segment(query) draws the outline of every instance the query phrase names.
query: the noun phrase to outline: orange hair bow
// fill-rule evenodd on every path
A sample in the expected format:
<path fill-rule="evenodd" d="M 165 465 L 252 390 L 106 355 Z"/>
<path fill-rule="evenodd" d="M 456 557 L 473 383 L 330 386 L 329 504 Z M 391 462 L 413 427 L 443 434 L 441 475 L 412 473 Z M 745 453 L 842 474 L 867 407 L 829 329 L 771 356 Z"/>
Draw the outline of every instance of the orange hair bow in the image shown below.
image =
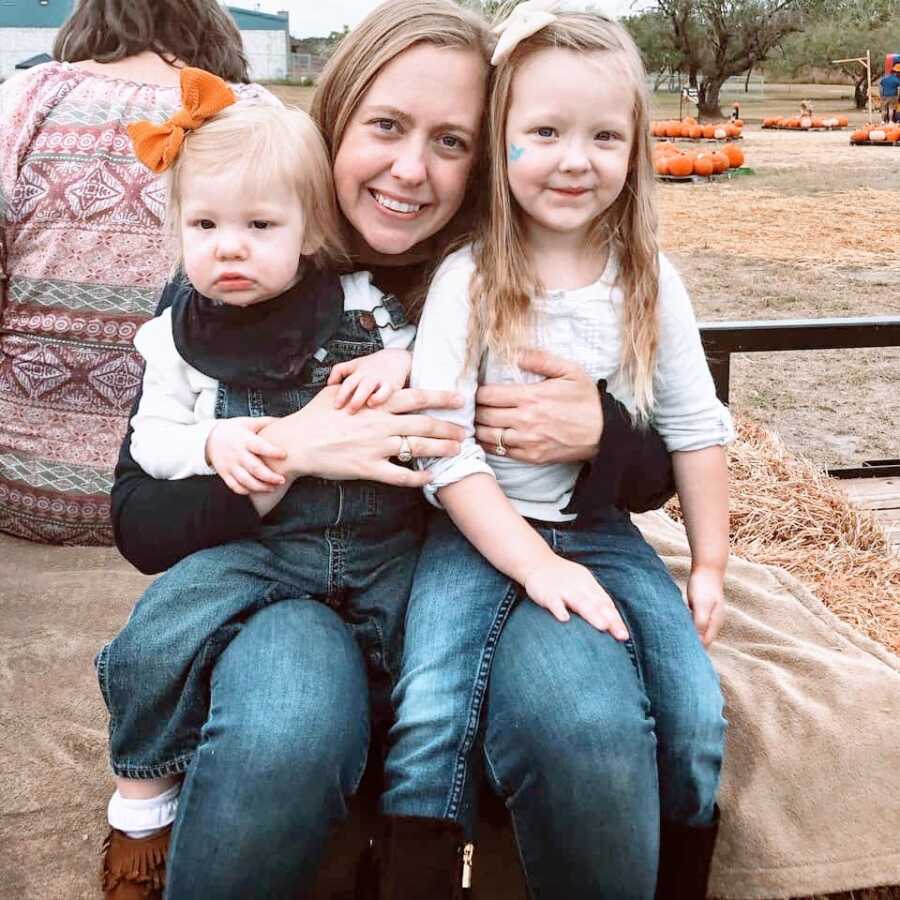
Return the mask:
<path fill-rule="evenodd" d="M 127 130 L 133 144 L 136 156 L 148 168 L 159 175 L 173 165 L 180 151 L 187 131 L 199 128 L 205 121 L 236 101 L 235 95 L 227 83 L 217 76 L 202 69 L 186 67 L 181 70 L 180 80 L 182 97 L 182 105 L 171 118 L 160 124 L 144 121 L 139 121 L 128 126 Z"/>

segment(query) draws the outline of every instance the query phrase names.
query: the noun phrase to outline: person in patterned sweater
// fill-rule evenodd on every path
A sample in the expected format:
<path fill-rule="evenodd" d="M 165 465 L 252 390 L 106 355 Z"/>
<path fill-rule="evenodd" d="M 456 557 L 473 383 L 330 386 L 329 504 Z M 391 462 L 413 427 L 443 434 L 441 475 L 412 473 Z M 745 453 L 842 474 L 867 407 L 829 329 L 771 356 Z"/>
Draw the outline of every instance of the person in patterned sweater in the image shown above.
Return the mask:
<path fill-rule="evenodd" d="M 93 545 L 114 543 L 108 503 L 114 464 L 141 381 L 142 363 L 132 344 L 137 328 L 152 315 L 173 260 L 173 250 L 162 229 L 166 197 L 163 183 L 136 160 L 125 128 L 137 119 L 164 119 L 179 106 L 179 70 L 186 65 L 204 68 L 232 83 L 241 99 L 271 95 L 248 81 L 247 66 L 237 26 L 214 0 L 83 0 L 57 36 L 53 61 L 17 75 L 0 85 L 0 532 L 47 543 Z"/>

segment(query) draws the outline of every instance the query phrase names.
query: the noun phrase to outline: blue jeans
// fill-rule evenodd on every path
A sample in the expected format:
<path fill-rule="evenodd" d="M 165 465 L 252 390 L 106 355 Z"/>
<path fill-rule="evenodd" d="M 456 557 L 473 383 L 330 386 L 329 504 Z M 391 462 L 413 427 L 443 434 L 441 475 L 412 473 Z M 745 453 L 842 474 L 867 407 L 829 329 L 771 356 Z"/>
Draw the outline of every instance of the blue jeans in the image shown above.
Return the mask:
<path fill-rule="evenodd" d="M 365 766 L 370 732 L 366 663 L 348 625 L 327 605 L 308 599 L 283 599 L 252 614 L 218 658 L 211 676 L 209 711 L 184 780 L 167 865 L 167 900 L 247 900 L 303 896 L 313 883 L 329 835 L 347 811 L 346 801 L 356 790 Z"/>
<path fill-rule="evenodd" d="M 397 715 L 386 765 L 387 790 L 381 804 L 386 813 L 453 818 L 472 830 L 471 782 L 480 729 L 484 727 L 484 757 L 489 778 L 510 809 L 530 890 L 536 898 L 653 897 L 655 887 L 661 818 L 683 825 L 705 825 L 712 820 L 723 751 L 725 726 L 718 680 L 679 591 L 657 555 L 623 513 L 609 509 L 590 530 L 541 527 L 540 532 L 558 554 L 587 566 L 614 599 L 631 635 L 624 644 L 575 617 L 564 625 L 522 596 L 516 585 L 492 568 L 443 515 L 433 516 L 416 575 L 407 615 L 403 668 L 394 695 Z"/>
<path fill-rule="evenodd" d="M 100 651 L 97 660 L 98 679 L 110 716 L 110 761 L 115 774 L 129 778 L 154 778 L 185 772 L 196 748 L 210 708 L 210 684 L 219 655 L 259 610 L 286 600 L 316 599 L 338 611 L 363 651 L 378 711 L 389 714 L 388 696 L 399 669 L 404 613 L 421 539 L 424 508 L 415 492 L 362 481 L 342 483 L 308 478 L 289 493 L 258 539 L 247 539 L 196 552 L 178 563 L 146 589 L 121 632 Z"/>

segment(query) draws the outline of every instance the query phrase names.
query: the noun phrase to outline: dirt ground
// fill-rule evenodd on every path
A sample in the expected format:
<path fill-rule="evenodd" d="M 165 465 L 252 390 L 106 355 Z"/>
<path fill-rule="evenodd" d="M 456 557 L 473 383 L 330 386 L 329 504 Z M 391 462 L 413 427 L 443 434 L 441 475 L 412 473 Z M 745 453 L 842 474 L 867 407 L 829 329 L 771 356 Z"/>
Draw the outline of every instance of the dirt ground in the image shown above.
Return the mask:
<path fill-rule="evenodd" d="M 867 112 L 854 110 L 846 85 L 767 85 L 764 99 L 751 95 L 740 99 L 745 126 L 743 148 L 753 174 L 715 183 L 659 185 L 663 245 L 685 278 L 700 321 L 900 316 L 900 147 L 850 147 L 849 131 L 796 133 L 760 129 L 762 117 L 798 111 L 800 99 L 811 99 L 817 115 L 846 114 L 854 126 L 867 120 Z M 734 410 L 776 429 L 790 448 L 825 466 L 850 466 L 870 459 L 900 458 L 900 348 L 741 355 L 732 359 L 731 403 Z M 272 89 L 288 102 L 308 107 L 313 89 L 276 86 Z M 677 116 L 680 107 L 677 95 L 655 95 L 655 117 Z M 733 98 L 723 98 L 723 110 L 728 111 Z"/>

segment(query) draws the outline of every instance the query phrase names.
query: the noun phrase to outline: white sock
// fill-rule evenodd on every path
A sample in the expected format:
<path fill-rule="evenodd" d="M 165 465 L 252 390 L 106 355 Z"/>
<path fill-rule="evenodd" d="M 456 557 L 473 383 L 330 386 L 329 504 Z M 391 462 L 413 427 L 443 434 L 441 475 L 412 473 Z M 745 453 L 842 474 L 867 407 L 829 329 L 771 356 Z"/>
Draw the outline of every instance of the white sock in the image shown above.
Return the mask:
<path fill-rule="evenodd" d="M 108 803 L 108 821 L 110 826 L 125 833 L 128 837 L 138 839 L 148 837 L 159 832 L 175 819 L 181 783 L 177 783 L 166 791 L 154 797 L 146 798 L 125 798 L 116 790 Z"/>

